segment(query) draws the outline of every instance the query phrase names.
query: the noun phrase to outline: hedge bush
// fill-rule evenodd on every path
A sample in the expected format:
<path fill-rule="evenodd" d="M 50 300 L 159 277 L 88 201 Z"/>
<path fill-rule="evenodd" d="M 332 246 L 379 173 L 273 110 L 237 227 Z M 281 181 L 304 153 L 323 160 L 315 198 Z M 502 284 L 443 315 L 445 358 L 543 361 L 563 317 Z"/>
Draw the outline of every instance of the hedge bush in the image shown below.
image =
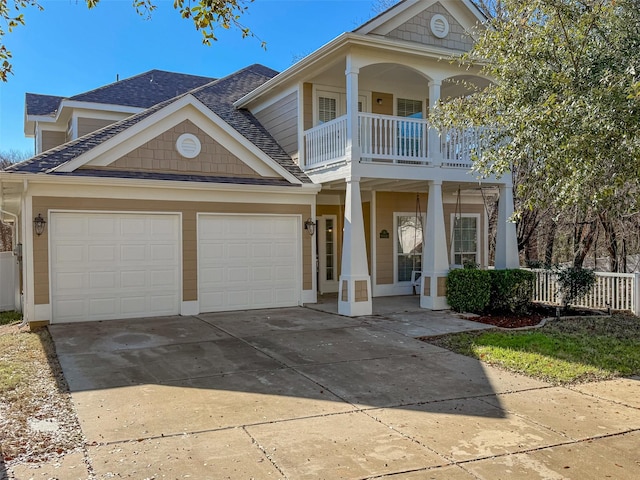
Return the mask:
<path fill-rule="evenodd" d="M 533 297 L 535 274 L 527 270 L 513 269 L 506 270 L 490 270 L 491 282 L 491 297 L 489 305 L 489 311 L 494 312 L 500 312 L 523 313 L 527 311 Z"/>
<path fill-rule="evenodd" d="M 476 269 L 465 268 L 461 269 L 451 270 L 447 277 L 447 301 L 449 305 L 454 311 L 461 312 L 482 313 L 489 304 L 491 293 L 491 277 L 489 271 Z"/>
<path fill-rule="evenodd" d="M 506 312 L 519 313 L 525 313 L 530 304 L 533 294 L 535 276 L 533 272 L 518 269 L 504 270 L 482 270 L 466 268 L 449 271 L 447 278 L 447 302 L 454 311 L 477 313 L 502 313 Z"/>

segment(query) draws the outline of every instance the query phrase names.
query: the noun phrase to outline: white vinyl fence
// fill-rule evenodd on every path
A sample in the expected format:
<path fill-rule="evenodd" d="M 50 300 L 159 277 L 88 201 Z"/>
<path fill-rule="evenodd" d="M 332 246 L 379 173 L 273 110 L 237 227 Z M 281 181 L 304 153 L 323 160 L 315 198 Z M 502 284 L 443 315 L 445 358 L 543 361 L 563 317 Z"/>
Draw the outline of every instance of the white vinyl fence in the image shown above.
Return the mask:
<path fill-rule="evenodd" d="M 16 277 L 16 259 L 12 252 L 0 252 L 0 311 L 15 310 Z"/>
<path fill-rule="evenodd" d="M 591 291 L 573 303 L 573 306 L 606 310 L 610 308 L 612 310 L 628 311 L 640 316 L 640 274 L 636 273 L 629 274 L 621 273 L 595 272 L 596 276 L 595 284 Z M 561 305 L 558 296 L 557 275 L 548 270 L 531 269 L 536 275 L 533 301 L 557 305 Z"/>

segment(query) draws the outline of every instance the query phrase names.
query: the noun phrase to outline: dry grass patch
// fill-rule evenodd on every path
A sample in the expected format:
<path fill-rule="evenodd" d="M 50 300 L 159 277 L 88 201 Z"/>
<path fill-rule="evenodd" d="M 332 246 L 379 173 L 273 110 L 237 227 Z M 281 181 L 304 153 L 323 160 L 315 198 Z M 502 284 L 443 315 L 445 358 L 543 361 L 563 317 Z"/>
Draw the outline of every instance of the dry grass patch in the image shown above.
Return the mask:
<path fill-rule="evenodd" d="M 83 446 L 83 438 L 57 358 L 52 340 L 46 328 L 31 332 L 18 329 L 18 323 L 0 326 L 0 444 L 1 454 L 8 466 L 14 463 L 25 462 L 39 462 L 71 451 Z"/>

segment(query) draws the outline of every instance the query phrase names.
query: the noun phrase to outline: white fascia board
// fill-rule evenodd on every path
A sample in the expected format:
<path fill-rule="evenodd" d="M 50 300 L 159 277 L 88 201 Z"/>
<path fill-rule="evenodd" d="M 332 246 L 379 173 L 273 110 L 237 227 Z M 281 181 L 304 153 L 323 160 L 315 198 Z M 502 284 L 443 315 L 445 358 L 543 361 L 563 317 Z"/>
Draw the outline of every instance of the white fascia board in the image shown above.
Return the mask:
<path fill-rule="evenodd" d="M 274 77 L 238 100 L 233 105 L 238 108 L 245 107 L 264 94 L 287 82 L 302 80 L 295 78 L 315 63 L 321 62 L 342 48 L 347 48 L 351 46 L 359 46 L 379 48 L 394 52 L 430 57 L 434 59 L 450 59 L 457 58 L 460 53 L 443 48 L 383 37 L 373 36 L 351 33 L 344 33 L 318 50 Z"/>
<path fill-rule="evenodd" d="M 134 114 L 145 110 L 145 108 L 127 106 L 112 104 L 108 104 L 92 102 L 86 102 L 74 100 L 62 100 L 58 112 L 58 118 L 61 112 L 66 108 L 88 110 L 92 110 L 113 112 Z"/>
<path fill-rule="evenodd" d="M 314 184 L 302 184 L 298 186 L 284 186 L 178 181 L 124 178 L 47 175 L 43 174 L 11 174 L 20 177 L 20 181 L 29 180 L 29 195 L 41 196 L 101 198 L 123 198 L 145 200 L 174 200 L 214 202 L 218 201 L 248 203 L 247 194 L 256 194 L 258 203 L 285 203 L 295 197 L 298 203 L 312 204 L 322 186 Z"/>
<path fill-rule="evenodd" d="M 365 34 L 369 33 L 403 12 L 417 3 L 423 0 L 406 0 L 397 4 L 385 12 L 364 23 L 364 24 L 354 30 L 355 33 Z"/>
<path fill-rule="evenodd" d="M 293 93 L 298 93 L 299 89 L 299 85 L 296 83 L 275 95 L 268 98 L 258 99 L 260 101 L 251 106 L 251 112 L 254 114 L 258 113 Z"/>
<path fill-rule="evenodd" d="M 298 184 L 302 182 L 254 145 L 198 100 L 190 94 L 180 98 L 132 126 L 126 130 L 70 161 L 53 169 L 53 171 L 72 172 L 82 166 L 92 164 L 99 166 L 105 166 L 162 133 L 153 127 L 164 122 L 165 130 L 182 121 L 192 118 L 185 114 L 184 116 L 176 115 L 179 111 L 190 106 L 194 108 L 262 162 L 252 162 L 241 155 L 239 157 L 260 174 L 267 175 L 276 173 L 292 183 Z M 211 130 L 205 122 L 197 122 L 199 127 L 206 131 Z M 168 117 L 176 116 L 172 119 Z M 215 133 L 211 137 L 215 138 Z"/>
<path fill-rule="evenodd" d="M 260 86 L 239 99 L 233 104 L 237 109 L 245 106 L 254 99 L 278 85 L 283 83 L 291 79 L 297 74 L 305 69 L 312 64 L 315 63 L 331 54 L 337 49 L 343 46 L 350 35 L 349 33 L 343 33 L 304 58 L 277 75 Z"/>
<path fill-rule="evenodd" d="M 472 1 L 468 0 L 462 0 L 462 2 L 476 18 L 477 18 L 480 23 L 485 23 L 488 19 L 485 15 Z"/>

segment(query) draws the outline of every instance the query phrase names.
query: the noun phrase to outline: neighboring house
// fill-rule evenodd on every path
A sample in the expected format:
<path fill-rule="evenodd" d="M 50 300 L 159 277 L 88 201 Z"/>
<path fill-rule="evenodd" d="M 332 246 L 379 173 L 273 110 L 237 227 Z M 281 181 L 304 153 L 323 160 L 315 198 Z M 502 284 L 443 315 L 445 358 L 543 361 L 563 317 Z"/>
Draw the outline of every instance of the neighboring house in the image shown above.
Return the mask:
<path fill-rule="evenodd" d="M 339 36 L 280 74 L 260 65 L 250 66 L 219 80 L 153 71 L 69 98 L 27 94 L 25 133 L 35 138 L 37 155 L 0 173 L 2 189 L 0 208 L 18 216 L 18 243 L 22 244 L 25 317 L 31 322 L 68 322 L 288 306 L 317 302 L 317 293 L 338 292 L 338 312 L 350 316 L 371 314 L 371 296 L 408 295 L 417 286 L 423 308 L 446 309 L 446 274 L 452 266 L 468 261 L 488 265 L 487 219 L 478 182 L 471 170 L 471 154 L 479 140 L 475 131 L 438 133 L 428 124 L 428 109 L 438 101 L 466 94 L 465 82 L 482 87 L 490 83 L 475 69 L 447 61 L 472 46 L 471 32 L 484 18 L 468 0 L 405 0 L 353 31 Z M 482 185 L 500 192 L 495 268 L 518 267 L 515 227 L 508 220 L 513 210 L 510 177 L 484 179 Z M 47 223 L 34 228 L 41 217 Z"/>

